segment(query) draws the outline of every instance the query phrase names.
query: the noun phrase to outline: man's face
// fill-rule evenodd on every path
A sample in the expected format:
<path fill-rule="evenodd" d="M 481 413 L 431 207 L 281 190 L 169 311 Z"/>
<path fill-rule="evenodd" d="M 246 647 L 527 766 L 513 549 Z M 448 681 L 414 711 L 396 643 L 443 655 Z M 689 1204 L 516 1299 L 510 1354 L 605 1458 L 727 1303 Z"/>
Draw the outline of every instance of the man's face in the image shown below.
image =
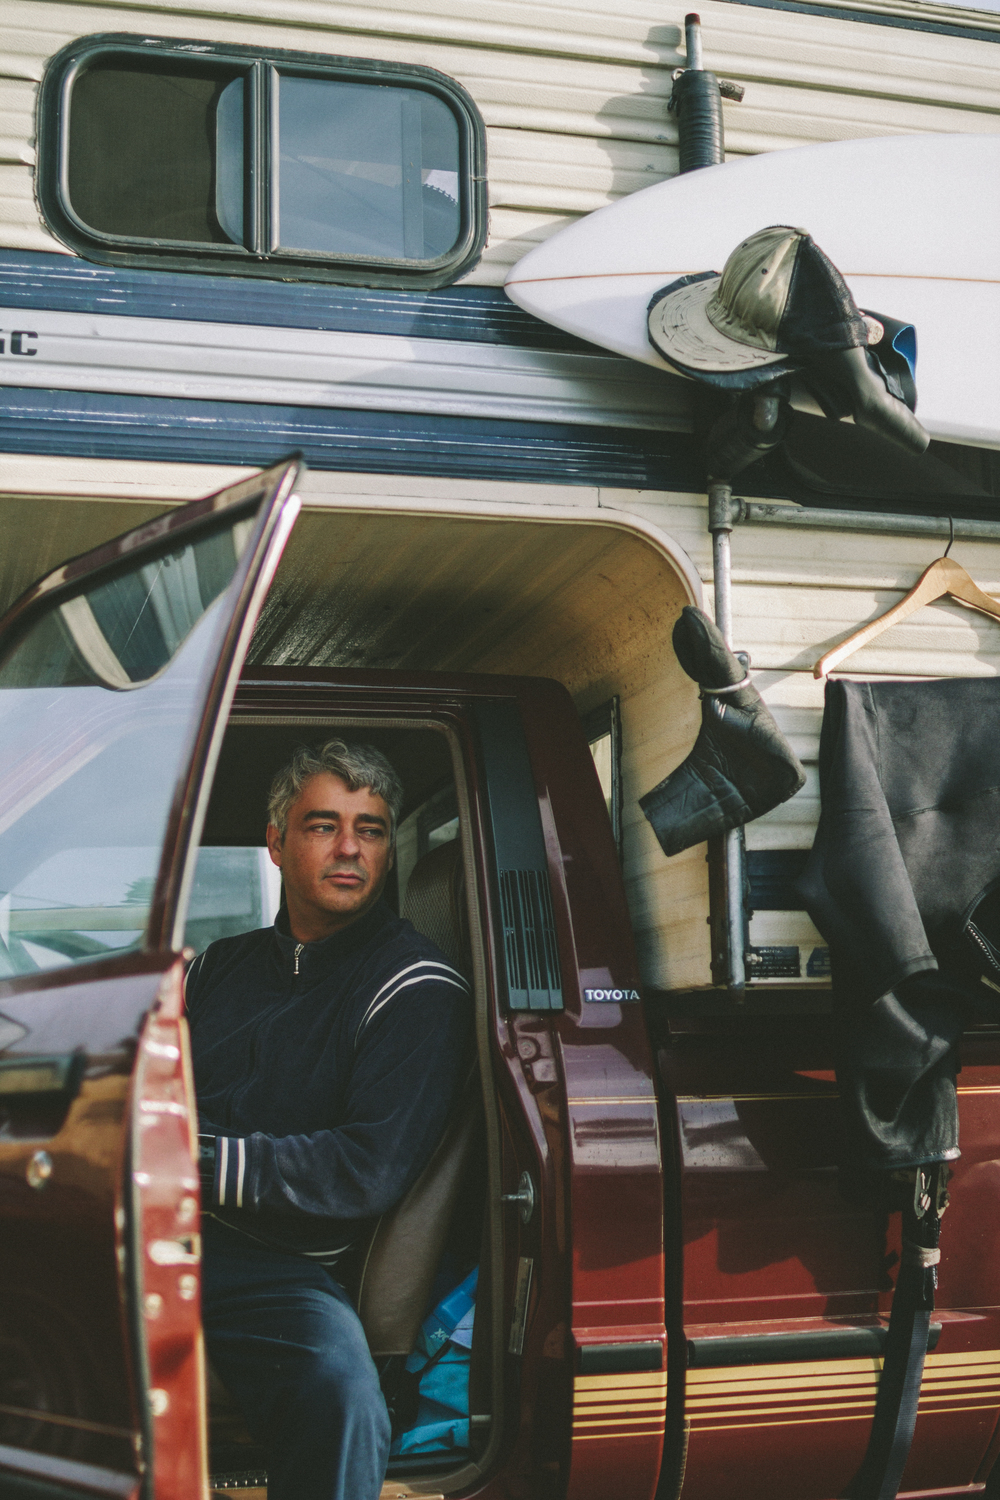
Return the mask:
<path fill-rule="evenodd" d="M 390 811 L 384 800 L 367 789 L 351 792 L 341 777 L 325 772 L 309 777 L 289 811 L 286 831 L 283 839 L 274 825 L 268 826 L 267 841 L 272 861 L 281 868 L 292 931 L 301 941 L 310 941 L 338 930 L 358 918 L 379 897 L 394 859 L 390 838 Z"/>

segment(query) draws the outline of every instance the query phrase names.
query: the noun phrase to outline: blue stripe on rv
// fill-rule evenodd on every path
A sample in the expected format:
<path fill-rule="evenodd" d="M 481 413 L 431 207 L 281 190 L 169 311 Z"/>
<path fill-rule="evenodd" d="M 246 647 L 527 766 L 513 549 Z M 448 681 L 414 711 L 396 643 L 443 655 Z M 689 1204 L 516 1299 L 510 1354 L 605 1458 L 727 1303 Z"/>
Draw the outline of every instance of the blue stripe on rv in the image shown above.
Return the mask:
<path fill-rule="evenodd" d="M 0 388 L 0 452 L 199 463 L 265 464 L 276 454 L 299 448 L 310 466 L 318 469 L 699 492 L 706 485 L 694 438 L 690 435 L 581 425 L 525 422 L 393 412 L 298 407 L 36 389 Z"/>
<path fill-rule="evenodd" d="M 70 255 L 0 249 L 0 307 L 28 311 L 35 309 L 348 332 L 377 333 L 515 347 L 608 354 L 533 317 L 516 306 L 499 287 L 451 287 L 432 292 L 368 289 L 304 282 L 294 283 L 205 274 L 125 269 L 97 265 Z"/>

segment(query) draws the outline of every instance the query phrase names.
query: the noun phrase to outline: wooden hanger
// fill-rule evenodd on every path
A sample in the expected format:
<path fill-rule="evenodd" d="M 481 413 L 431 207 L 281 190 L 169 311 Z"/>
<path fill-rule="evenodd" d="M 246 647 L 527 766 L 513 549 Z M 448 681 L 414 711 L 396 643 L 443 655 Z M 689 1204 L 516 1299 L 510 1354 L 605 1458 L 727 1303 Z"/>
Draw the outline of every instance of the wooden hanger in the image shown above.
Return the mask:
<path fill-rule="evenodd" d="M 930 564 L 903 599 L 884 614 L 867 624 L 821 656 L 813 668 L 813 677 L 822 679 L 848 656 L 895 624 L 905 619 L 924 606 L 946 596 L 1000 621 L 1000 602 L 980 589 L 965 569 L 946 553 Z"/>

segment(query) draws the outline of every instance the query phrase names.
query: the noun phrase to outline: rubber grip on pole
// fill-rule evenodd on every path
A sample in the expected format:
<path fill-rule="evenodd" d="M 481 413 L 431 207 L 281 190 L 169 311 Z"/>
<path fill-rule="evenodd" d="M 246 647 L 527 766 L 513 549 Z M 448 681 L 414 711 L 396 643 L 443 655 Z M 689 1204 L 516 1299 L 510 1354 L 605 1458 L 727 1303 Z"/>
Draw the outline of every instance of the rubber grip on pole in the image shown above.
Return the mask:
<path fill-rule="evenodd" d="M 713 73 L 688 69 L 675 78 L 670 106 L 678 117 L 679 155 L 679 170 L 681 174 L 723 162 L 725 158 L 721 96 L 717 78 Z"/>

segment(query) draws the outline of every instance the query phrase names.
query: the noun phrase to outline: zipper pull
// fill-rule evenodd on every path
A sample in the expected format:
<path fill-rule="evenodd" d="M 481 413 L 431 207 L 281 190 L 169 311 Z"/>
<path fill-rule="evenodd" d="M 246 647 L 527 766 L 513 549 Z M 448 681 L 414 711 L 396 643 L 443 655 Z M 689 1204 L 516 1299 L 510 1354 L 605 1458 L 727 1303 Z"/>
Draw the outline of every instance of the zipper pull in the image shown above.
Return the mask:
<path fill-rule="evenodd" d="M 304 948 L 305 944 L 299 942 L 294 951 L 294 975 L 299 975 L 299 962 L 300 956 Z"/>

